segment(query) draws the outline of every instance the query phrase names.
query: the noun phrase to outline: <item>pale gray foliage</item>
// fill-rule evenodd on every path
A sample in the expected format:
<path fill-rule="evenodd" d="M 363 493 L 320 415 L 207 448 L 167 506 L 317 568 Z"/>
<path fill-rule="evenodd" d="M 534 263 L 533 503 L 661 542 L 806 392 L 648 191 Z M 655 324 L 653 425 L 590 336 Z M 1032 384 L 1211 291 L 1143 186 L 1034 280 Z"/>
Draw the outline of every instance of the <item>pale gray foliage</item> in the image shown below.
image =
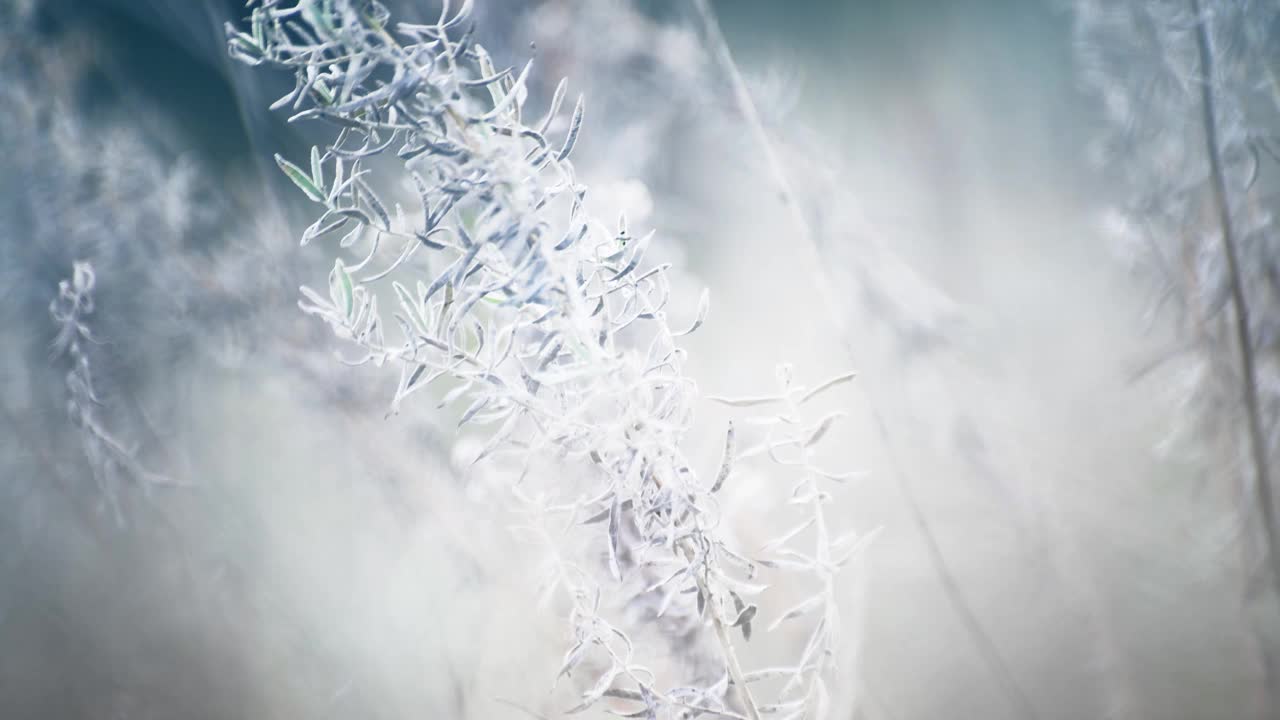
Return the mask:
<path fill-rule="evenodd" d="M 770 404 L 779 410 L 758 422 L 767 430 L 760 447 L 737 453 L 731 436 L 714 482 L 703 482 L 685 455 L 697 392 L 676 339 L 704 322 L 706 297 L 686 330 L 668 325 L 669 266 L 645 262 L 654 234 L 632 235 L 624 216 L 610 228 L 590 216 L 570 158 L 586 117 L 581 97 L 563 114 L 563 81 L 543 115 L 525 120 L 531 66 L 499 70 L 466 29 L 470 3 L 430 24 L 393 23 L 384 6 L 369 0 L 266 1 L 254 4 L 245 32 L 228 25 L 229 51 L 242 61 L 292 70 L 296 87 L 272 105 L 299 120 L 325 120 L 340 128 L 335 140 L 298 164 L 277 155 L 279 167 L 321 211 L 301 243 L 343 233 L 326 292 L 303 287 L 302 309 L 325 320 L 339 337 L 359 348 L 353 363 L 396 366 L 400 374 L 390 411 L 426 388 L 444 384 L 440 405 L 460 408 L 459 425 L 491 428 L 475 456 L 509 472 L 513 510 L 529 518 L 521 529 L 548 549 L 546 588 L 567 600 L 572 639 L 559 674 L 586 674 L 574 712 L 610 700 L 610 710 L 638 717 L 823 717 L 838 630 L 833 574 L 864 546 L 867 538 L 853 533 L 833 537 L 823 512 L 829 483 L 845 476 L 816 467 L 812 452 L 837 415 L 807 421 L 799 411 L 806 401 L 852 376 L 840 376 L 806 390 L 783 369 L 776 394 L 736 405 Z M 734 464 L 760 453 L 798 475 L 790 500 L 810 510 L 806 524 L 770 546 L 757 563 L 727 543 L 718 529 L 725 521 L 715 494 L 732 477 Z M 736 627 L 748 638 L 758 609 L 743 598 L 763 592 L 757 565 L 789 570 L 816 581 L 816 593 L 796 607 L 777 613 L 774 624 L 802 617 L 817 617 L 800 658 L 777 669 L 749 673 L 741 667 L 729 632 Z M 611 608 L 628 602 L 644 622 L 668 616 L 681 635 L 709 626 L 715 638 L 697 639 L 681 650 L 696 660 L 717 644 L 723 657 L 712 671 L 666 681 L 665 659 L 644 657 Z M 593 526 L 602 562 L 580 561 L 560 538 L 583 525 Z M 786 679 L 776 698 L 758 705 L 748 685 L 778 676 Z M 813 543 L 803 551 L 791 544 L 812 526 Z M 389 328 L 379 304 L 395 306 Z"/>
<path fill-rule="evenodd" d="M 1272 3 L 1221 0 L 1124 3 L 1084 0 L 1075 4 L 1078 54 L 1087 86 L 1100 98 L 1110 126 L 1099 144 L 1100 160 L 1115 171 L 1125 190 L 1111 216 L 1111 227 L 1129 258 L 1159 289 L 1155 310 L 1167 308 L 1177 320 L 1178 340 L 1168 359 L 1180 376 L 1175 390 L 1189 411 L 1167 446 L 1196 457 L 1231 480 L 1240 507 L 1232 524 L 1242 554 L 1246 611 L 1252 614 L 1262 670 L 1273 715 L 1280 691 L 1274 647 L 1276 619 L 1272 603 L 1258 604 L 1259 589 L 1268 585 L 1280 590 L 1280 576 L 1272 472 L 1280 446 L 1280 236 L 1275 225 L 1280 95 L 1274 64 L 1280 45 L 1280 7 Z"/>
<path fill-rule="evenodd" d="M 1190 3 L 1169 1 L 1130 3 L 1089 1 L 1076 3 L 1078 54 L 1086 86 L 1099 97 L 1110 124 L 1097 146 L 1098 159 L 1125 184 L 1127 193 L 1118 199 L 1111 225 L 1125 254 L 1152 279 L 1159 290 L 1157 308 L 1167 307 L 1179 316 L 1185 342 L 1177 350 L 1193 403 L 1209 417 L 1232 416 L 1238 406 L 1230 324 L 1230 282 L 1210 201 L 1209 171 L 1200 111 L 1200 83 L 1212 84 L 1232 215 L 1239 231 L 1244 290 L 1252 309 L 1250 330 L 1259 364 L 1259 377 L 1274 452 L 1276 417 L 1280 416 L 1280 313 L 1273 312 L 1280 293 L 1280 240 L 1275 229 L 1277 113 L 1280 94 L 1273 68 L 1280 11 L 1272 2 L 1206 2 L 1203 19 L 1193 16 Z M 1215 40 L 1214 78 L 1202 78 L 1193 31 L 1206 18 Z"/>

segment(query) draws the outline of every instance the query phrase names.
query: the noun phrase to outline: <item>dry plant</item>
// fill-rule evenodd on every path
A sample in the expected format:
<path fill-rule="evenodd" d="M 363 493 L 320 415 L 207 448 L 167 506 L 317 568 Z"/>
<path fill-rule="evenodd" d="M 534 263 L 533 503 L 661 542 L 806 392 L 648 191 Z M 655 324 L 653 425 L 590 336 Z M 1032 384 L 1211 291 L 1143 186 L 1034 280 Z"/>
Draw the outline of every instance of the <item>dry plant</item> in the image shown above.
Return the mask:
<path fill-rule="evenodd" d="M 829 281 L 823 246 L 809 219 L 800 194 L 794 188 L 782 156 L 764 123 L 745 79 L 739 69 L 708 0 L 692 0 L 715 59 L 727 79 L 734 102 L 764 159 L 770 181 L 777 191 L 779 201 L 786 208 L 797 246 L 813 279 L 849 361 L 854 360 L 855 346 L 835 286 Z M 912 521 L 924 540 L 931 564 L 952 609 L 981 660 L 995 680 L 1001 693 L 1019 716 L 1030 719 L 1038 717 L 1034 704 L 1018 682 L 995 641 L 967 597 L 955 572 L 947 561 L 940 541 L 921 503 L 910 476 L 894 447 L 881 403 L 874 400 L 869 388 L 863 387 L 862 395 L 874 420 L 878 439 L 889 455 L 893 478 L 909 510 Z M 877 273 L 867 270 L 873 262 L 860 262 L 862 293 L 876 293 L 886 281 L 872 277 Z M 900 274 L 910 278 L 903 286 L 928 289 L 931 298 L 941 299 L 941 294 L 919 281 L 905 266 Z M 905 335 L 921 326 L 918 317 L 903 317 L 893 324 Z M 880 301 L 900 312 L 899 303 L 884 296 Z M 925 335 L 933 335 L 937 330 L 925 320 Z M 787 155 L 799 154 L 792 148 L 786 148 Z M 892 259 L 892 253 L 881 253 L 884 257 Z M 876 272 L 884 272 L 884 267 L 876 267 Z"/>
<path fill-rule="evenodd" d="M 1270 717 L 1280 700 L 1280 659 L 1274 656 L 1275 601 L 1280 601 L 1280 548 L 1271 468 L 1277 452 L 1276 420 L 1280 406 L 1280 312 L 1280 255 L 1274 223 L 1276 179 L 1271 165 L 1279 158 L 1276 132 L 1280 94 L 1271 60 L 1275 57 L 1280 10 L 1273 3 L 1188 0 L 1116 3 L 1092 0 L 1075 3 L 1079 57 L 1086 85 L 1100 98 L 1111 126 L 1097 146 L 1127 191 L 1113 217 L 1113 227 L 1135 266 L 1151 277 L 1159 292 L 1156 309 L 1171 309 L 1180 329 L 1176 348 L 1139 373 L 1143 376 L 1169 360 L 1182 377 L 1177 389 L 1192 418 L 1169 443 L 1171 448 L 1201 457 L 1217 473 L 1224 467 L 1239 504 L 1236 520 L 1246 580 L 1242 605 L 1253 619 L 1260 662 L 1267 689 L 1260 712 Z M 1270 594 L 1271 602 L 1259 605 L 1258 598 Z"/>
<path fill-rule="evenodd" d="M 818 466 L 815 447 L 842 413 L 807 419 L 804 405 L 853 376 L 849 372 L 812 385 L 794 383 L 790 367 L 779 368 L 777 390 L 757 397 L 718 399 L 731 406 L 768 411 L 750 419 L 750 445 L 730 425 L 720 466 L 708 480 L 692 467 L 685 452 L 698 391 L 682 369 L 686 357 L 678 339 L 703 324 L 709 304 L 705 292 L 690 326 L 676 331 L 668 321 L 669 267 L 644 261 L 655 232 L 633 236 L 624 216 L 610 229 L 590 216 L 570 158 L 583 127 L 584 100 L 562 115 L 568 84 L 561 80 L 543 116 L 525 121 L 530 69 L 497 69 L 468 29 L 469 2 L 453 13 L 447 4 L 435 24 L 393 23 L 384 6 L 371 0 L 263 1 L 254 5 L 244 30 L 228 25 L 229 50 L 238 60 L 292 71 L 296 86 L 272 106 L 292 111 L 291 121 L 316 120 L 338 127 L 336 138 L 299 165 L 277 155 L 280 168 L 320 210 L 301 243 L 342 234 L 326 293 L 303 287 L 300 305 L 358 350 L 349 363 L 393 366 L 400 372 L 390 411 L 431 387 L 441 408 L 459 407 L 458 425 L 490 428 L 471 460 L 498 470 L 522 532 L 546 546 L 545 595 L 567 608 L 571 640 L 558 676 L 572 676 L 578 687 L 575 712 L 607 702 L 611 711 L 633 717 L 824 717 L 840 630 L 835 573 L 865 547 L 870 535 L 836 532 L 825 513 L 830 484 L 850 477 Z M 805 510 L 796 526 L 754 554 L 732 546 L 722 528 L 743 519 L 726 517 L 717 496 L 739 465 L 758 457 L 777 463 L 795 477 L 787 501 Z M 775 575 L 813 588 L 799 605 L 770 613 L 770 627 L 812 617 L 800 656 L 759 670 L 742 667 L 738 643 L 750 639 L 760 609 L 752 601 Z M 631 634 L 655 625 L 668 637 L 666 652 L 645 652 Z M 390 327 L 378 305 L 395 306 Z"/>

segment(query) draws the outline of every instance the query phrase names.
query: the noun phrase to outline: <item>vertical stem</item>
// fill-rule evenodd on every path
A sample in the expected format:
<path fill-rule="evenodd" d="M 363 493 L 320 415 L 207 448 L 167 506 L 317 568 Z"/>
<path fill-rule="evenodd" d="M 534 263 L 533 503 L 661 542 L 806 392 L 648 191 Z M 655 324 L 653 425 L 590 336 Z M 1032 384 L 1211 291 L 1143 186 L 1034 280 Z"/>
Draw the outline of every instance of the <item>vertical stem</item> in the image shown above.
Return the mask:
<path fill-rule="evenodd" d="M 1280 601 L 1280 564 L 1274 502 L 1269 473 L 1268 453 L 1260 408 L 1253 346 L 1249 324 L 1249 312 L 1240 265 L 1237 240 L 1223 167 L 1221 142 L 1218 129 L 1214 87 L 1216 80 L 1211 15 L 1204 12 L 1200 0 L 1189 0 L 1196 23 L 1196 41 L 1200 64 L 1201 107 L 1213 200 L 1220 228 L 1223 250 L 1227 263 L 1231 296 L 1234 307 L 1234 323 L 1242 380 L 1240 389 L 1244 403 L 1254 475 L 1253 489 L 1276 601 Z M 1274 710 L 1277 694 L 1276 663 L 1265 638 L 1260 638 L 1266 700 L 1264 714 Z"/>
<path fill-rule="evenodd" d="M 760 712 L 747 683 L 729 632 L 720 615 L 718 599 L 711 593 L 710 586 L 705 580 L 701 573 L 695 574 L 699 591 L 701 592 L 712 620 L 717 639 L 723 652 L 729 676 L 737 690 L 749 720 L 761 720 Z M 679 546 L 687 559 L 692 561 L 695 551 L 686 541 Z"/>
<path fill-rule="evenodd" d="M 805 257 L 813 279 L 851 359 L 854 355 L 849 333 L 841 316 L 834 308 L 840 307 L 823 271 L 819 245 L 766 130 L 721 30 L 708 0 L 691 0 L 700 18 L 717 60 L 731 85 L 736 103 L 764 156 L 781 200 L 789 212 L 800 250 Z M 1007 700 L 1023 718 L 1033 719 L 1038 716 L 1033 704 L 1017 683 L 995 644 L 961 591 L 958 580 L 950 569 L 936 537 L 895 452 L 884 417 L 863 384 L 857 383 L 875 421 L 881 441 L 893 466 L 899 489 L 908 506 L 914 523 L 924 539 L 929 557 L 950 604 L 990 672 L 995 676 Z"/>
<path fill-rule="evenodd" d="M 1280 599 L 1280 554 L 1277 540 L 1274 503 L 1268 468 L 1268 455 L 1259 402 L 1254 353 L 1249 325 L 1249 311 L 1240 270 L 1237 241 L 1222 164 L 1222 150 L 1217 125 L 1213 88 L 1214 78 L 1213 42 L 1209 25 L 1210 17 L 1202 13 L 1200 0 L 1191 0 L 1192 10 L 1198 18 L 1196 36 L 1202 74 L 1201 82 L 1202 112 L 1213 197 L 1228 269 L 1230 290 L 1235 311 L 1235 334 L 1240 353 L 1241 389 L 1246 414 L 1255 479 L 1254 490 L 1276 591 Z"/>
<path fill-rule="evenodd" d="M 747 717 L 751 720 L 761 720 L 760 712 L 747 684 L 742 668 L 734 650 L 729 632 L 719 615 L 718 608 L 710 608 L 717 637 L 725 653 L 726 662 L 730 676 L 734 683 L 743 702 Z M 706 602 L 710 603 L 714 601 L 709 597 Z M 704 595 L 706 590 L 704 585 Z"/>

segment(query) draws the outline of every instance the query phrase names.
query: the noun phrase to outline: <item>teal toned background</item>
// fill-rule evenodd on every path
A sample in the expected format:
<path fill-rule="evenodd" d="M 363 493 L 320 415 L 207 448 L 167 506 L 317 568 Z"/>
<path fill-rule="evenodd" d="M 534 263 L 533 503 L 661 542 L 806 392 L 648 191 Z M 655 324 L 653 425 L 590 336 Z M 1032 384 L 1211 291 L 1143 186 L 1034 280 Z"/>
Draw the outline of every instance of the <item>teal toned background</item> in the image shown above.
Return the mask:
<path fill-rule="evenodd" d="M 1172 337 L 1103 229 L 1117 186 L 1093 147 L 1103 127 L 1095 100 L 1080 90 L 1069 6 L 1055 2 L 796 2 L 720 0 L 713 6 L 818 231 L 837 301 L 827 308 L 804 273 L 778 194 L 725 91 L 725 77 L 702 53 L 696 17 L 684 3 L 643 0 L 478 0 L 478 35 L 508 62 L 539 49 L 538 107 L 561 71 L 587 93 L 590 108 L 579 161 L 601 205 L 658 230 L 660 250 L 681 263 L 686 295 L 706 284 L 716 298 L 709 326 L 691 341 L 691 370 L 705 392 L 735 394 L 768 381 L 776 363 L 789 360 L 808 378 L 853 365 L 864 389 L 842 398 L 853 415 L 838 444 L 841 458 L 871 471 L 840 500 L 851 525 L 885 529 L 848 589 L 850 654 L 839 679 L 842 713 L 873 720 L 1022 718 L 949 597 L 919 519 L 1013 681 L 1041 718 L 1246 718 L 1257 682 L 1229 521 L 1234 496 L 1211 467 L 1161 449 L 1180 408 L 1168 377 L 1133 378 Z M 298 157 L 324 134 L 288 126 L 265 109 L 288 81 L 228 63 L 220 27 L 243 3 L 190 0 L 40 0 L 31 32 L 3 38 L 54 69 L 13 62 L 0 80 L 58 100 L 75 127 L 58 136 L 42 121 L 0 135 L 3 258 L 9 265 L 1 382 L 11 431 L 0 431 L 0 482 L 52 493 L 30 437 L 59 437 L 61 379 L 47 364 L 46 295 L 70 265 L 68 235 L 90 248 L 98 229 L 47 229 L 86 188 L 56 189 L 68 173 L 34 155 L 39 141 L 92 149 L 123 131 L 154 160 L 130 198 L 175 186 L 170 170 L 190 166 L 196 190 L 173 201 L 194 220 L 179 232 L 152 220 L 137 225 L 218 283 L 262 289 L 261 309 L 204 305 L 150 279 L 146 257 L 104 273 L 105 309 L 129 308 L 104 330 L 126 355 L 112 375 L 120 393 L 152 403 L 192 471 L 218 492 L 164 501 L 186 533 L 178 543 L 156 522 L 119 530 L 66 498 L 7 504 L 0 526 L 13 535 L 0 574 L 0 718 L 522 717 L 495 697 L 541 706 L 562 639 L 554 619 L 525 617 L 527 560 L 455 466 L 454 430 L 428 411 L 385 424 L 386 377 L 345 373 L 331 361 L 334 342 L 294 312 L 294 288 L 322 277 L 327 256 L 296 247 L 306 213 L 270 161 L 274 151 Z M 218 366 L 205 323 L 248 359 Z M 770 515 L 748 483 L 734 497 L 744 511 Z M 833 335 L 831 313 L 851 328 L 854 357 Z M 240 254 L 255 257 L 250 276 L 218 263 Z M 402 13 L 429 12 L 421 2 L 394 2 Z M 793 641 L 785 636 L 756 642 L 757 652 Z M 713 429 L 724 416 L 699 407 Z"/>

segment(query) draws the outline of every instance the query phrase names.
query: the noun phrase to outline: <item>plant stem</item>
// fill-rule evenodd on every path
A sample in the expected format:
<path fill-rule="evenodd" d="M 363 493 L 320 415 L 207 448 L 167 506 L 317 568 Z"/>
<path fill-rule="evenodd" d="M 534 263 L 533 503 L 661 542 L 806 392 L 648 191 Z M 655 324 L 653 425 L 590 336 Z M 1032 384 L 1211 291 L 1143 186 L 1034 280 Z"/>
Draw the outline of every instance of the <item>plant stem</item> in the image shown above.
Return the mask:
<path fill-rule="evenodd" d="M 747 683 L 728 629 L 724 624 L 719 612 L 719 605 L 702 573 L 694 573 L 699 590 L 702 594 L 712 619 L 714 629 L 723 653 L 729 675 L 738 692 L 749 720 L 761 720 L 760 712 Z M 685 540 L 680 543 L 680 548 L 687 561 L 692 562 L 696 552 L 689 541 Z"/>
<path fill-rule="evenodd" d="M 1189 0 L 1196 23 L 1196 40 L 1202 76 L 1200 80 L 1202 117 L 1213 198 L 1228 270 L 1230 290 L 1234 307 L 1235 333 L 1240 354 L 1241 388 L 1246 415 L 1255 480 L 1253 489 L 1276 597 L 1280 601 L 1280 562 L 1273 495 L 1269 477 L 1268 456 L 1259 402 L 1254 352 L 1249 324 L 1249 313 L 1238 254 L 1238 245 L 1223 168 L 1222 149 L 1217 122 L 1214 92 L 1215 72 L 1213 40 L 1210 24 L 1211 16 L 1204 13 L 1199 0 Z M 1274 662 L 1266 650 L 1264 640 L 1264 659 L 1267 688 L 1270 702 L 1274 702 L 1276 697 Z"/>
<path fill-rule="evenodd" d="M 744 673 L 735 652 L 729 632 L 713 602 L 712 597 L 708 596 L 707 602 L 713 605 L 710 610 L 716 635 L 723 649 L 729 674 L 743 702 L 747 717 L 751 720 L 761 720 L 760 712 L 747 684 Z M 702 592 L 707 595 L 708 591 L 707 586 L 699 580 Z"/>
<path fill-rule="evenodd" d="M 823 271 L 820 247 L 794 192 L 784 167 L 770 139 L 717 21 L 708 0 L 691 0 L 699 15 L 717 60 L 730 83 L 739 109 L 763 153 L 781 200 L 789 211 L 799 244 L 820 294 L 850 358 L 854 356 L 849 332 L 835 307 L 840 307 Z M 998 680 L 1008 701 L 1024 718 L 1035 719 L 1038 715 L 1028 696 L 1021 690 L 995 644 L 961 591 L 957 578 L 951 571 L 935 535 L 895 452 L 884 417 L 863 384 L 857 383 L 865 399 L 893 468 L 899 489 L 908 506 L 914 523 L 924 539 L 930 560 L 952 607 L 989 670 Z"/>
<path fill-rule="evenodd" d="M 1235 310 L 1235 332 L 1240 351 L 1243 399 L 1246 410 L 1252 456 L 1256 478 L 1255 488 L 1277 589 L 1280 595 L 1280 554 L 1277 549 L 1274 504 L 1270 483 L 1267 451 L 1261 419 L 1254 354 L 1249 326 L 1249 311 L 1240 270 L 1236 237 L 1221 160 L 1222 150 L 1217 127 L 1212 81 L 1213 74 L 1212 41 L 1208 25 L 1209 17 L 1203 17 L 1197 25 L 1197 41 L 1203 77 L 1201 83 L 1203 120 L 1213 194 L 1230 281 L 1230 289 Z M 1190 0 L 1196 16 L 1201 16 L 1200 0 Z"/>

